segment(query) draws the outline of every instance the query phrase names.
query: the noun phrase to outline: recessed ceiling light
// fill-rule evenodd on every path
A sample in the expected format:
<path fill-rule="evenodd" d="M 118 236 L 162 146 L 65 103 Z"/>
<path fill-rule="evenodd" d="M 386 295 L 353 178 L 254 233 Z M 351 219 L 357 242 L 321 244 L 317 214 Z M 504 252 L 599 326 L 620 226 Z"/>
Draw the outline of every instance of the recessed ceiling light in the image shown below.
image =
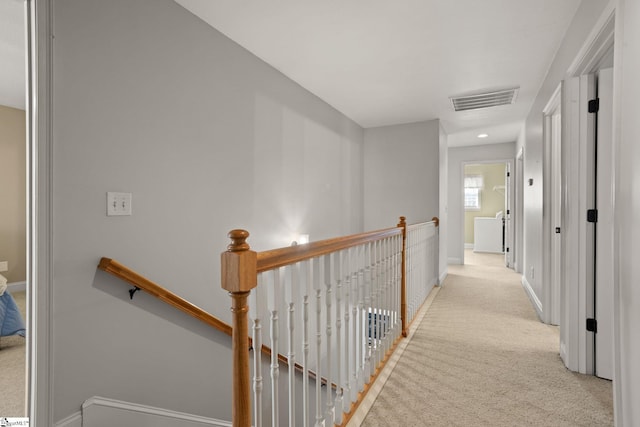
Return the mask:
<path fill-rule="evenodd" d="M 478 134 L 477 137 L 480 138 L 487 138 L 489 135 L 486 133 L 480 133 L 482 134 Z"/>

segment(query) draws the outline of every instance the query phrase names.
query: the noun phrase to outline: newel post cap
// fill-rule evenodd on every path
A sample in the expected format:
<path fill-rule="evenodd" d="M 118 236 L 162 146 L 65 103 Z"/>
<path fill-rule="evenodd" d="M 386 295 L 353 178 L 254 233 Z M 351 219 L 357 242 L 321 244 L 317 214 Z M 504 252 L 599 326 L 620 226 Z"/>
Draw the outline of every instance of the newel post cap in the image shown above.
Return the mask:
<path fill-rule="evenodd" d="M 250 246 L 246 241 L 249 235 L 249 231 L 236 229 L 229 232 L 228 235 L 232 242 L 228 245 L 227 250 L 221 254 L 221 278 L 222 288 L 232 293 L 243 292 L 247 292 L 256 287 L 257 283 L 257 255 L 255 251 L 250 250 Z"/>

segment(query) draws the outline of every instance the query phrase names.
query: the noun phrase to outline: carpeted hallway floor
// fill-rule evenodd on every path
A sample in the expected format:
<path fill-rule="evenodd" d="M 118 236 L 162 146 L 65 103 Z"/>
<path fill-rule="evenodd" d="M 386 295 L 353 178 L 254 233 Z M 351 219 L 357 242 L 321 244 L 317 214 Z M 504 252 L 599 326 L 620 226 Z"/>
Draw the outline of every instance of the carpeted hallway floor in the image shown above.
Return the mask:
<path fill-rule="evenodd" d="M 542 324 L 538 319 L 522 287 L 519 275 L 503 266 L 503 258 L 498 255 L 474 254 L 470 251 L 465 254 L 467 264 L 463 266 L 449 266 L 449 275 L 415 332 L 362 425 L 367 426 L 601 426 L 613 426 L 613 407 L 611 382 L 597 378 L 573 373 L 565 369 L 558 352 L 559 328 Z"/>
<path fill-rule="evenodd" d="M 0 337 L 0 417 L 25 417 L 25 397 L 26 355 L 25 357 L 26 345 L 25 338 L 17 336 Z M 24 318 L 26 314 L 26 293 L 23 291 L 12 293 L 12 294 Z"/>

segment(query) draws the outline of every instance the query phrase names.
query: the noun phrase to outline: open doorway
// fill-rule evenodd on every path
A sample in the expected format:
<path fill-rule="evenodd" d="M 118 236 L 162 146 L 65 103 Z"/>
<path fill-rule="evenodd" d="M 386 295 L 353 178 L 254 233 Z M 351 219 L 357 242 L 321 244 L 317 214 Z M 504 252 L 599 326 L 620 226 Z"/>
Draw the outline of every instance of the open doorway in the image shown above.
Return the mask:
<path fill-rule="evenodd" d="M 27 152 L 26 73 L 25 4 L 23 0 L 0 1 L 0 62 L 3 68 L 0 83 L 0 183 L 0 199 L 2 203 L 0 215 L 0 364 L 2 371 L 0 378 L 0 387 L 2 394 L 0 401 L 0 418 L 22 418 L 27 416 L 27 336 L 27 208 Z"/>
<path fill-rule="evenodd" d="M 464 203 L 464 251 L 470 253 L 497 254 L 504 257 L 504 265 L 511 267 L 510 249 L 512 236 L 510 219 L 511 187 L 510 183 L 511 169 L 511 163 L 503 161 L 472 163 L 465 164 L 463 169 Z"/>

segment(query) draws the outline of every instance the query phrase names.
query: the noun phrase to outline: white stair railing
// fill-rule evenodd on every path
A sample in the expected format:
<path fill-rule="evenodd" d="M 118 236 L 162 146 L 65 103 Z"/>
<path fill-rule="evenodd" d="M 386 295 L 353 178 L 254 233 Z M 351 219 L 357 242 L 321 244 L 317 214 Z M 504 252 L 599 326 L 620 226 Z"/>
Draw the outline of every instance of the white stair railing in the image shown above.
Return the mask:
<path fill-rule="evenodd" d="M 406 316 L 407 322 L 407 326 L 412 321 L 438 279 L 438 262 L 437 258 L 438 252 L 438 237 L 436 221 L 431 221 L 407 226 L 406 268 L 407 310 Z"/>
<path fill-rule="evenodd" d="M 233 243 L 222 256 L 223 287 L 229 291 L 234 300 L 246 296 L 247 288 L 252 289 L 248 308 L 234 302 L 234 316 L 248 316 L 246 324 L 251 325 L 253 348 L 252 378 L 253 388 L 253 421 L 245 416 L 236 421 L 236 414 L 247 407 L 234 408 L 234 425 L 309 426 L 343 425 L 349 419 L 362 396 L 403 333 L 403 327 L 411 321 L 433 284 L 435 244 L 437 249 L 437 235 L 434 222 L 407 226 L 402 219 L 400 227 L 257 253 L 250 250 L 245 240 L 249 233 L 239 230 L 230 232 Z M 249 356 L 234 353 L 234 362 L 249 369 Z M 236 396 L 246 396 L 235 389 L 251 387 L 234 380 L 234 405 Z M 269 369 L 269 385 L 265 385 L 264 369 Z M 234 330 L 234 341 L 241 342 L 243 338 L 235 336 L 244 332 Z M 268 362 L 261 357 L 262 351 L 270 355 Z M 269 325 L 267 336 L 262 336 L 265 324 Z M 270 350 L 263 346 L 263 342 L 269 342 Z M 278 353 L 282 348 L 286 355 Z"/>

